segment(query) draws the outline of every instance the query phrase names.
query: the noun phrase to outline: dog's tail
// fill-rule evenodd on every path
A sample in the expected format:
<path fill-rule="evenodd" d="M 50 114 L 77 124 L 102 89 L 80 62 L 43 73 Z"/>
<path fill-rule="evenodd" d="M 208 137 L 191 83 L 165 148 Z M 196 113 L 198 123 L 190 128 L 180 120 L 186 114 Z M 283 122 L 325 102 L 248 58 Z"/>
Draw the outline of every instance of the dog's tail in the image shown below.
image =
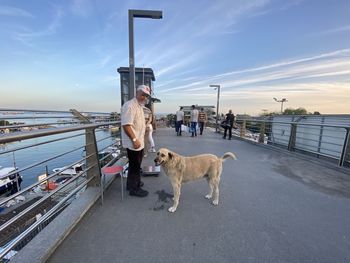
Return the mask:
<path fill-rule="evenodd" d="M 228 158 L 233 158 L 231 159 L 236 160 L 237 159 L 235 155 L 233 153 L 229 152 L 225 153 L 221 158 L 223 162 L 224 161 Z"/>

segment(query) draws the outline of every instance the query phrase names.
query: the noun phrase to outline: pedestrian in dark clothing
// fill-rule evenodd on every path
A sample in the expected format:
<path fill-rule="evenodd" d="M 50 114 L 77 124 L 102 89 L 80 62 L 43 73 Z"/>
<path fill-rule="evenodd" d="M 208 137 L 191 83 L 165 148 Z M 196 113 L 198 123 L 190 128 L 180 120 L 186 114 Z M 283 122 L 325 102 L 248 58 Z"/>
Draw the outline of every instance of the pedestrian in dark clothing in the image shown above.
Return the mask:
<path fill-rule="evenodd" d="M 200 135 L 204 134 L 203 133 L 203 131 L 206 121 L 207 123 L 207 115 L 205 111 L 204 112 L 204 108 L 200 108 L 202 109 L 199 112 L 199 116 L 198 118 L 200 131 Z"/>
<path fill-rule="evenodd" d="M 229 138 L 227 139 L 231 140 L 232 136 L 232 129 L 235 118 L 234 113 L 233 115 L 232 110 L 228 110 L 230 111 L 226 114 L 225 121 L 226 122 L 223 139 L 226 139 L 227 131 L 228 129 L 229 133 Z"/>

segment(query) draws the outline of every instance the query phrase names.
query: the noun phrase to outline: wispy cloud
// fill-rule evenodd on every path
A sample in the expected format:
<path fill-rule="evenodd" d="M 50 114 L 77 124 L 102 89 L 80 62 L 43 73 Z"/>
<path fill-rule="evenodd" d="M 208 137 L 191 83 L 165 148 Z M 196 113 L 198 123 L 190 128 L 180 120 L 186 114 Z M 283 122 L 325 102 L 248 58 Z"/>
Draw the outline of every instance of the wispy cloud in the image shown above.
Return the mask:
<path fill-rule="evenodd" d="M 26 17 L 33 18 L 34 16 L 26 10 L 13 7 L 5 6 L 0 6 L 0 16 L 11 16 L 22 17 Z"/>
<path fill-rule="evenodd" d="M 169 85 L 168 88 L 162 88 L 159 92 L 163 93 L 176 92 L 180 90 L 187 93 L 209 90 L 208 86 L 214 82 L 221 84 L 223 93 L 234 90 L 252 88 L 255 86 L 267 85 L 276 86 L 283 84 L 306 82 L 312 82 L 316 78 L 320 81 L 325 83 L 332 81 L 332 77 L 342 78 L 343 77 L 350 78 L 350 49 L 345 49 L 293 60 L 288 60 L 268 65 L 240 70 L 230 72 L 193 80 L 180 86 Z"/>
<path fill-rule="evenodd" d="M 47 27 L 37 31 L 30 30 L 28 29 L 24 32 L 15 32 L 13 36 L 16 39 L 21 41 L 25 43 L 30 43 L 30 41 L 36 38 L 52 35 L 56 33 L 58 29 L 61 25 L 61 21 L 64 14 L 62 10 L 57 8 L 56 7 L 52 21 L 49 23 Z"/>
<path fill-rule="evenodd" d="M 72 13 L 77 16 L 84 17 L 88 17 L 91 13 L 93 10 L 93 6 L 91 1 L 89 0 L 73 0 L 70 8 Z"/>
<path fill-rule="evenodd" d="M 337 33 L 341 32 L 350 31 L 350 25 L 344 25 L 346 26 L 342 26 L 340 27 L 334 28 L 327 30 L 324 31 L 319 34 L 330 34 Z"/>

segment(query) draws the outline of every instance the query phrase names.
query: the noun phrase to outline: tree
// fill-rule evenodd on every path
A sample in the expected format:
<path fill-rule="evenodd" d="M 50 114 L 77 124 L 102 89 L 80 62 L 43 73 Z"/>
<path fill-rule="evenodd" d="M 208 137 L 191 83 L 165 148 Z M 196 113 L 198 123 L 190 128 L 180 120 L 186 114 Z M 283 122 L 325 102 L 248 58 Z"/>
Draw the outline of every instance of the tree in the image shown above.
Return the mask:
<path fill-rule="evenodd" d="M 308 113 L 306 109 L 301 107 L 300 107 L 296 109 L 290 108 L 288 108 L 284 110 L 283 115 L 307 115 Z"/>

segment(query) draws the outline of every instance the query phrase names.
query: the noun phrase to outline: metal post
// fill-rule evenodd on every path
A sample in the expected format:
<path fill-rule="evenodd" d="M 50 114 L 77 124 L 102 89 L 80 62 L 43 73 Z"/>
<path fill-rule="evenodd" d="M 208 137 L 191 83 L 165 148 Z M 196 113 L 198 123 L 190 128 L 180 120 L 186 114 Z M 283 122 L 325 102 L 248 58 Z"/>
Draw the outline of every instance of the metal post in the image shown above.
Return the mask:
<path fill-rule="evenodd" d="M 129 88 L 128 86 L 129 92 L 128 97 L 129 101 L 132 97 L 133 99 L 136 93 L 135 88 L 135 68 L 134 49 L 134 29 L 133 18 L 133 14 L 132 10 L 128 10 L 128 16 L 129 36 Z"/>
<path fill-rule="evenodd" d="M 216 126 L 216 132 L 218 132 L 219 126 L 218 127 L 219 123 L 218 125 L 219 112 L 219 108 L 220 92 L 220 85 L 218 86 L 217 101 L 217 111 Z"/>
<path fill-rule="evenodd" d="M 263 121 L 260 125 L 260 132 L 259 139 L 259 143 L 264 143 L 265 131 L 265 124 Z"/>
<path fill-rule="evenodd" d="M 131 99 L 135 96 L 136 92 L 135 87 L 135 68 L 134 47 L 134 27 L 133 18 L 136 17 L 142 18 L 161 19 L 162 17 L 162 11 L 146 10 L 128 10 L 128 15 L 129 37 L 129 99 Z"/>
<path fill-rule="evenodd" d="M 289 151 L 293 151 L 295 147 L 296 140 L 296 136 L 297 126 L 296 124 L 291 124 L 291 128 L 290 135 L 289 139 L 288 148 Z"/>
<path fill-rule="evenodd" d="M 283 99 L 281 102 L 281 114 L 283 114 Z"/>
<path fill-rule="evenodd" d="M 90 156 L 86 159 L 86 167 L 90 167 L 93 166 L 92 168 L 87 171 L 87 179 L 94 177 L 94 179 L 89 182 L 88 186 L 100 186 L 101 171 L 99 161 L 97 145 L 96 141 L 95 130 L 92 128 L 88 128 L 90 129 L 86 129 L 86 156 Z"/>
<path fill-rule="evenodd" d="M 220 85 L 209 85 L 209 87 L 213 87 L 218 90 L 217 95 L 217 105 L 216 110 L 217 108 L 216 115 L 216 132 L 219 132 L 219 122 L 218 124 L 219 116 L 219 108 L 220 92 Z"/>
<path fill-rule="evenodd" d="M 350 155 L 350 130 L 348 127 L 346 130 L 346 135 L 344 141 L 343 149 L 342 150 L 341 157 L 340 157 L 338 165 L 340 166 L 344 166 L 348 155 Z"/>
<path fill-rule="evenodd" d="M 245 137 L 246 124 L 246 120 L 243 120 L 240 131 L 240 137 L 243 138 Z"/>

